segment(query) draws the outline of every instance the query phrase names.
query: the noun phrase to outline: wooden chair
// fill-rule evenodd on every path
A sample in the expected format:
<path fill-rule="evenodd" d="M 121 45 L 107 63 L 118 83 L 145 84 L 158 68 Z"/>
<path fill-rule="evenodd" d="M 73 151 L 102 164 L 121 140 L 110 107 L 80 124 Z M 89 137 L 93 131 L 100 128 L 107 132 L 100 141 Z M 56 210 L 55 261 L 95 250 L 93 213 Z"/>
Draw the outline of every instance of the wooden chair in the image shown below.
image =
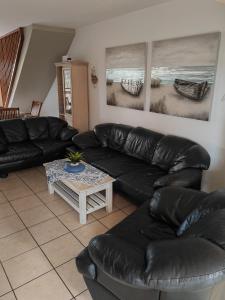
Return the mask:
<path fill-rule="evenodd" d="M 7 108 L 1 107 L 0 110 L 0 120 L 14 119 L 19 118 L 20 118 L 20 112 L 19 108 Z"/>
<path fill-rule="evenodd" d="M 22 116 L 25 118 L 39 117 L 42 105 L 42 102 L 38 101 L 32 101 L 31 111 L 30 113 L 26 113 Z"/>

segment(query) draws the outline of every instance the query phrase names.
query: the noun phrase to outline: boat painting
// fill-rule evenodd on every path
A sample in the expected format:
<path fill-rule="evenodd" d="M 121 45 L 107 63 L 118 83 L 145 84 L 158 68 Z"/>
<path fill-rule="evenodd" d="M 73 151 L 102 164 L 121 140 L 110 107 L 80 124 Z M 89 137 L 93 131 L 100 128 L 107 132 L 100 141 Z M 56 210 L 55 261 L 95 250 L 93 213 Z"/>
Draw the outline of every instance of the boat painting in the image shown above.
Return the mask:
<path fill-rule="evenodd" d="M 207 81 L 202 82 L 200 83 L 192 82 L 185 80 L 175 79 L 174 86 L 175 89 L 177 93 L 189 99 L 199 101 L 203 100 L 210 88 Z"/>
<path fill-rule="evenodd" d="M 220 33 L 210 33 L 193 36 L 153 42 L 152 45 L 151 72 L 151 88 L 150 111 L 152 112 L 200 120 L 208 121 L 210 117 L 217 68 L 218 52 L 220 40 Z"/>
<path fill-rule="evenodd" d="M 142 80 L 128 80 L 122 79 L 121 81 L 121 85 L 122 89 L 130 95 L 135 97 L 139 97 L 140 94 L 143 87 L 143 83 Z"/>
<path fill-rule="evenodd" d="M 147 47 L 147 43 L 140 43 L 136 44 L 114 47 L 106 49 L 106 80 L 107 102 L 108 105 L 135 109 L 140 110 L 144 110 L 145 102 L 145 80 Z"/>

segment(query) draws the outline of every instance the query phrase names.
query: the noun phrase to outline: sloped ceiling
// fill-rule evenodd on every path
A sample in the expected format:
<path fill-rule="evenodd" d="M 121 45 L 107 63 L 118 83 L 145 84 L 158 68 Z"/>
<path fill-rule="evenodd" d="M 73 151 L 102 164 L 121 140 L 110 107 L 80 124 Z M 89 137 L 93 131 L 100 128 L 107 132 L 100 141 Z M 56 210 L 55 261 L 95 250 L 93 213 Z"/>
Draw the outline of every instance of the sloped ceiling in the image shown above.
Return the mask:
<path fill-rule="evenodd" d="M 150 6 L 172 1 L 174 0 L 40 0 L 36 1 L 32 0 L 0 0 L 0 36 L 19 27 L 23 27 L 33 23 L 36 23 L 44 25 L 74 28 L 94 23 L 121 15 L 137 10 L 143 9 Z"/>
<path fill-rule="evenodd" d="M 55 78 L 56 74 L 54 63 L 62 60 L 62 56 L 67 53 L 75 34 L 75 30 L 71 29 L 66 29 L 55 27 L 51 27 L 36 25 L 31 25 L 24 28 L 24 43 L 13 88 L 9 105 L 11 107 L 19 107 L 21 112 L 29 112 L 31 108 L 31 104 L 33 100 L 37 100 L 43 102 Z"/>

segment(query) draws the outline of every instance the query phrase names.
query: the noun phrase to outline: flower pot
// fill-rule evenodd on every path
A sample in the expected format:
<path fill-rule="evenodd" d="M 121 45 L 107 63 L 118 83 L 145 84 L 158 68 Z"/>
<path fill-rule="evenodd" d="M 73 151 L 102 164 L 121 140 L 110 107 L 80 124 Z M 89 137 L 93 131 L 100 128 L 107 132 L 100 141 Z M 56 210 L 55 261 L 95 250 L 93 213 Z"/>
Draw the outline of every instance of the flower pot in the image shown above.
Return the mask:
<path fill-rule="evenodd" d="M 65 171 L 71 173 L 78 173 L 82 172 L 85 168 L 85 165 L 84 164 L 80 162 L 76 163 L 66 162 L 64 168 Z"/>

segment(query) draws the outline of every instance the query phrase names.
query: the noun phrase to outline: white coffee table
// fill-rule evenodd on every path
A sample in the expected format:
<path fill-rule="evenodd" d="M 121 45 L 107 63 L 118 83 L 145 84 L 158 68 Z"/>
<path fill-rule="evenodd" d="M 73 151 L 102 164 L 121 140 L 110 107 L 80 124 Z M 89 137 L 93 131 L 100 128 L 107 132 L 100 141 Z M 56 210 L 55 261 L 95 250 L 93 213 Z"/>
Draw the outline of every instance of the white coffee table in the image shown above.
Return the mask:
<path fill-rule="evenodd" d="M 91 166 L 91 167 L 101 173 L 105 176 L 101 179 L 91 183 L 87 183 L 79 181 L 79 176 L 77 180 L 73 180 L 63 179 L 56 181 L 52 182 L 48 182 L 48 189 L 50 194 L 56 193 L 62 197 L 65 201 L 79 213 L 80 217 L 80 224 L 86 224 L 87 220 L 87 215 L 105 207 L 106 211 L 110 213 L 112 210 L 112 192 L 113 194 L 112 184 L 116 180 L 103 172 Z M 46 167 L 47 165 L 51 167 L 50 163 L 43 165 Z M 90 166 L 86 163 L 84 163 L 86 166 Z"/>

